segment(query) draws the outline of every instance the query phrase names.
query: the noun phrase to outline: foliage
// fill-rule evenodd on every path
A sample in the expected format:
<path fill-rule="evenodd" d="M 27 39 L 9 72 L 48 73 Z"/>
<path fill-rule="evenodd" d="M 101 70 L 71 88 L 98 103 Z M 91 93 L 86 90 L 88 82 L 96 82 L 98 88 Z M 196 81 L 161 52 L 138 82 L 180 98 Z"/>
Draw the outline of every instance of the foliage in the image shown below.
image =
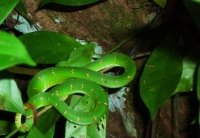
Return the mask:
<path fill-rule="evenodd" d="M 30 55 L 36 63 L 41 64 L 54 64 L 60 62 L 58 61 L 66 60 L 71 52 L 75 49 L 76 49 L 82 46 L 81 44 L 68 36 L 59 33 L 47 31 L 39 31 L 37 32 L 29 33 L 25 35 L 20 36 L 19 38 L 23 43 L 26 47 L 29 52 Z"/>
<path fill-rule="evenodd" d="M 200 5 L 200 1 L 198 0 L 183 0 L 185 4 L 185 5 L 190 13 L 190 14 L 199 30 L 200 30 L 200 17 L 199 15 L 200 11 L 200 7 L 199 9 Z"/>
<path fill-rule="evenodd" d="M 60 61 L 65 60 L 70 57 L 67 64 L 69 64 L 75 61 L 77 63 L 72 66 L 84 66 L 91 61 L 94 50 L 95 45 L 91 43 L 87 44 L 83 47 L 80 43 L 69 37 L 65 35 L 59 33 L 42 31 L 28 34 L 20 36 L 18 40 L 14 35 L 1 31 L 0 32 L 0 37 L 1 61 L 0 68 L 1 70 L 0 75 L 1 79 L 0 80 L 1 89 L 0 98 L 0 106 L 1 110 L 8 111 L 16 113 L 24 113 L 24 108 L 20 92 L 17 86 L 15 81 L 10 74 L 6 69 L 15 65 L 22 64 L 26 64 L 35 67 L 36 63 L 43 64 L 54 64 Z M 21 137 L 53 137 L 55 130 L 55 124 L 60 116 L 54 109 L 50 109 L 41 116 L 38 119 L 37 125 L 32 128 L 28 134 L 21 134 L 20 138 Z M 17 0 L 8 2 L 7 0 L 0 1 L 0 9 L 1 13 L 0 18 L 1 24 L 9 14 L 14 8 L 23 15 L 27 13 L 24 5 L 22 1 Z M 92 137 L 93 135 L 101 137 L 105 137 L 105 130 L 106 118 L 104 117 L 102 121 L 98 125 L 104 125 L 103 129 L 99 127 L 101 131 L 98 130 L 96 124 L 88 126 L 75 126 L 79 128 L 79 133 L 83 132 L 82 135 L 87 135 Z M 1 120 L 1 128 L 5 131 L 1 131 L 0 135 L 4 135 L 10 133 L 7 137 L 14 135 L 18 131 L 14 126 L 13 122 Z M 73 130 L 75 124 L 68 122 L 67 126 L 73 129 L 66 129 L 66 137 L 78 135 L 77 130 Z M 74 6 L 83 5 L 91 3 L 96 1 L 89 0 L 91 1 L 78 1 L 74 2 L 72 1 L 67 4 L 65 0 L 65 4 Z M 85 97 L 81 100 L 76 98 L 72 101 L 77 104 L 79 108 L 84 105 L 82 100 L 88 100 L 88 97 Z M 92 104 L 88 104 L 88 108 L 92 108 L 89 106 L 93 106 L 93 102 L 89 102 Z M 76 59 L 81 57 L 82 57 L 78 63 Z M 43 2 L 50 3 L 47 0 Z M 56 66 L 62 66 L 60 63 Z M 60 3 L 59 1 L 56 2 Z M 27 49 L 29 52 L 28 54 Z M 11 133 L 9 132 L 14 131 Z"/>
<path fill-rule="evenodd" d="M 145 104 L 148 108 L 150 112 L 151 119 L 153 120 L 155 116 L 157 110 L 170 98 L 174 91 L 180 79 L 182 67 L 182 62 L 180 50 L 176 41 L 174 32 L 172 30 L 161 43 L 153 52 L 147 62 L 145 66 L 144 70 L 140 79 L 140 91 L 141 97 Z"/>
<path fill-rule="evenodd" d="M 64 5 L 75 6 L 80 6 L 93 3 L 96 2 L 100 1 L 98 0 L 66 0 L 68 1 L 64 0 L 43 0 L 40 6 L 41 7 L 45 5 L 45 4 L 52 3 L 52 2 L 55 3 Z"/>
<path fill-rule="evenodd" d="M 180 80 L 175 91 L 174 90 L 174 94 L 180 92 L 189 92 L 195 90 L 196 90 L 197 72 L 196 74 L 199 63 L 200 56 L 199 53 L 200 47 L 198 46 L 196 46 L 193 50 L 188 53 L 183 59 L 183 62 L 182 69 L 183 67 L 181 79 Z"/>
<path fill-rule="evenodd" d="M 166 0 L 154 0 L 154 2 L 155 2 L 162 8 L 164 8 L 166 4 Z"/>
<path fill-rule="evenodd" d="M 24 113 L 23 104 L 20 93 L 14 80 L 10 74 L 6 69 L 16 65 L 23 64 L 34 66 L 38 63 L 41 64 L 55 64 L 70 57 L 68 61 L 59 63 L 58 66 L 62 66 L 59 64 L 70 64 L 77 60 L 77 55 L 84 57 L 81 62 L 76 62 L 75 66 L 83 66 L 83 61 L 87 63 L 91 62 L 94 46 L 92 43 L 88 44 L 83 49 L 82 45 L 73 39 L 65 35 L 56 32 L 42 31 L 23 35 L 18 38 L 6 32 L 0 31 L 0 57 L 1 61 L 0 66 L 0 109 L 3 110 L 16 113 Z M 180 92 L 190 92 L 197 91 L 197 96 L 200 103 L 200 83 L 199 46 L 196 47 L 183 58 L 181 54 L 176 40 L 174 31 L 170 31 L 166 37 L 152 53 L 145 66 L 140 79 L 140 91 L 141 97 L 148 109 L 149 110 L 151 119 L 153 120 L 158 109 L 173 95 Z M 54 109 L 50 109 L 38 118 L 38 124 L 32 128 L 28 134 L 21 135 L 20 137 L 53 137 L 55 130 L 55 124 L 60 116 Z M 0 24 L 2 24 L 9 14 L 14 8 L 24 15 L 27 13 L 22 1 L 18 0 L 1 0 L 0 5 Z M 200 18 L 199 14 L 200 0 L 183 0 L 194 21 L 199 29 L 200 31 Z M 51 0 L 43 0 L 39 7 L 41 7 L 49 3 L 54 3 L 71 6 L 80 6 L 97 2 L 98 0 Z M 18 131 L 10 132 L 16 129 L 13 122 L 0 120 L 0 128 L 4 128 L 0 135 L 11 134 L 7 136 L 8 138 Z M 91 126 L 88 127 L 76 126 L 80 130 L 78 131 L 86 132 L 85 135 L 92 136 L 93 135 L 101 137 L 105 137 L 105 129 L 99 134 L 95 126 Z M 66 137 L 71 136 L 77 136 L 77 132 L 73 131 L 74 125 L 67 121 L 66 130 Z M 163 8 L 165 7 L 165 0 L 156 0 L 154 1 Z M 81 100 L 73 100 L 79 107 L 83 106 L 82 98 Z M 101 123 L 104 125 L 106 124 L 106 119 L 103 119 Z M 199 109 L 199 126 L 200 124 L 200 107 Z M 72 52 L 75 48 L 79 50 Z M 65 45 L 68 45 L 67 51 Z M 89 52 L 87 56 L 85 51 Z M 98 128 L 102 130 L 106 128 Z M 73 99 L 78 97 L 72 97 Z M 87 99 L 87 97 L 82 97 Z"/>
<path fill-rule="evenodd" d="M 200 64 L 198 68 L 198 72 L 197 75 L 198 73 L 197 80 L 197 95 L 199 103 L 200 103 L 200 101 Z M 199 122 L 199 128 L 200 126 L 200 104 L 199 105 L 199 114 L 198 118 Z"/>
<path fill-rule="evenodd" d="M 1 7 L 0 5 L 0 25 L 2 23 L 14 8 L 19 1 L 20 0 L 1 0 L 0 3 Z"/>
<path fill-rule="evenodd" d="M 12 35 L 5 32 L 0 31 L 1 39 L 0 48 L 0 52 L 1 56 L 0 59 L 1 61 L 0 66 L 0 70 L 2 70 L 17 64 L 21 64 L 24 63 L 29 65 L 34 66 L 36 65 L 32 59 L 30 57 L 24 46 L 21 41 L 20 41 L 15 37 Z"/>
<path fill-rule="evenodd" d="M 173 95 L 177 93 L 184 92 L 192 92 L 198 89 L 196 85 L 199 80 L 197 78 L 197 72 L 200 60 L 199 53 L 199 46 L 196 47 L 189 53 L 183 58 L 182 57 L 178 43 L 175 37 L 175 31 L 170 31 L 163 41 L 159 45 L 153 52 L 149 58 L 146 64 L 140 79 L 140 91 L 141 97 L 148 109 L 149 110 L 151 119 L 154 120 L 155 115 L 158 109 Z"/>
<path fill-rule="evenodd" d="M 161 43 L 154 51 L 151 55 L 146 64 L 144 70 L 140 79 L 140 91 L 141 97 L 148 109 L 152 120 L 154 119 L 156 112 L 171 96 L 177 93 L 184 92 L 192 92 L 197 91 L 197 96 L 199 100 L 199 77 L 197 77 L 199 74 L 199 68 L 200 58 L 199 51 L 200 49 L 198 45 L 190 52 L 183 58 L 181 58 L 180 52 L 177 48 L 179 46 L 176 39 L 174 39 L 174 33 L 170 32 L 166 37 Z M 199 13 L 200 5 L 200 0 L 193 1 L 187 0 L 183 0 L 198 28 L 200 24 L 200 17 Z M 200 124 L 200 118 L 199 121 Z"/>

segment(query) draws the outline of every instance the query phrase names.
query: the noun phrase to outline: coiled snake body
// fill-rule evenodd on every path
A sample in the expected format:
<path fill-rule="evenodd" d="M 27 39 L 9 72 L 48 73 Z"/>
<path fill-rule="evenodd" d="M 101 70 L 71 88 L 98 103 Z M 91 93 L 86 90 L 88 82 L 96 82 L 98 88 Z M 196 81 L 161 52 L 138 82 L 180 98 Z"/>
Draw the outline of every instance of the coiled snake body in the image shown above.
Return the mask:
<path fill-rule="evenodd" d="M 74 123 L 82 125 L 86 125 L 94 123 L 98 121 L 104 114 L 106 112 L 108 103 L 107 94 L 101 86 L 112 88 L 116 88 L 121 87 L 127 84 L 134 78 L 136 71 L 135 63 L 130 57 L 122 54 L 110 54 L 104 56 L 96 61 L 92 62 L 84 68 L 76 67 L 53 67 L 42 70 L 33 77 L 28 86 L 28 97 L 30 98 L 27 103 L 32 105 L 37 109 L 44 106 L 51 105 L 59 111 L 65 118 Z M 85 113 L 77 113 L 70 109 L 68 105 L 62 100 L 62 98 L 74 93 L 80 93 L 85 94 L 92 98 L 95 102 L 95 107 L 92 111 Z M 26 118 L 25 127 L 23 127 L 19 130 L 22 132 L 28 131 L 34 123 L 34 117 L 33 112 L 28 107 L 26 110 Z M 117 76 L 112 76 L 105 74 L 100 73 L 101 70 L 113 67 L 124 67 L 124 73 Z M 16 115 L 15 123 L 17 127 L 21 126 L 21 113 Z M 51 86 L 56 86 L 48 92 L 46 92 Z"/>

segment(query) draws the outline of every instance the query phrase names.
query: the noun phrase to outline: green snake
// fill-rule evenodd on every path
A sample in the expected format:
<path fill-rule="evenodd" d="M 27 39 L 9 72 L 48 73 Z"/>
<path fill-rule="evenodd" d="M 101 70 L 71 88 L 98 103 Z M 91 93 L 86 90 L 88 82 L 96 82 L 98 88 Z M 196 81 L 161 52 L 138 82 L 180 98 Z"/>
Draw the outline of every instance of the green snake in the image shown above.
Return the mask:
<path fill-rule="evenodd" d="M 103 90 L 102 86 L 110 88 L 118 88 L 123 86 L 129 83 L 134 77 L 136 73 L 136 67 L 134 62 L 129 56 L 117 53 L 106 55 L 98 59 L 84 67 L 53 67 L 45 69 L 36 74 L 31 80 L 29 84 L 27 89 L 29 100 L 27 103 L 33 106 L 37 109 L 44 106 L 51 105 L 62 115 L 71 122 L 82 125 L 86 125 L 94 123 L 98 121 L 104 114 L 107 109 L 108 102 L 107 95 Z M 74 93 L 79 93 L 86 94 L 94 100 L 96 105 L 94 109 L 88 113 L 77 113 L 68 107 L 65 102 L 61 99 L 63 96 L 67 96 Z M 26 121 L 24 127 L 19 130 L 22 132 L 26 132 L 31 128 L 34 123 L 34 119 L 33 111 L 25 106 L 26 110 Z M 112 76 L 98 72 L 104 69 L 111 68 L 113 67 L 120 67 L 124 68 L 124 72 L 121 74 L 116 76 Z M 21 114 L 17 114 L 15 119 L 15 123 L 17 128 L 21 126 Z M 53 86 L 56 86 L 48 92 L 45 91 Z"/>

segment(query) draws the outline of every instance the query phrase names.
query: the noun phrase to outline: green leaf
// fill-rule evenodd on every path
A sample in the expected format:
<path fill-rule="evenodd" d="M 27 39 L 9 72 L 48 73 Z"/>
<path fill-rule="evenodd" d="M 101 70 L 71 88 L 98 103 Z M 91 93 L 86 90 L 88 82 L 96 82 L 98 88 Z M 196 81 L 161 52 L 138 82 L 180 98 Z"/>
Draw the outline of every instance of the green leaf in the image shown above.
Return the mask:
<path fill-rule="evenodd" d="M 39 116 L 36 126 L 40 131 L 41 132 L 44 134 L 48 132 L 55 124 L 58 120 L 60 118 L 60 114 L 53 108 L 50 109 L 41 115 Z"/>
<path fill-rule="evenodd" d="M 68 121 L 67 121 L 65 129 L 65 137 L 74 137 L 74 138 L 82 136 L 82 137 L 93 138 L 95 135 L 95 138 L 105 138 L 106 134 L 106 115 L 104 115 L 98 123 L 96 123 L 89 125 L 85 126 L 81 125 L 77 125 Z M 71 100 L 70 105 L 71 108 L 77 112 L 88 112 L 95 108 L 95 102 L 89 96 L 85 95 L 82 97 L 83 96 L 74 95 Z M 106 112 L 105 114 L 107 114 Z"/>
<path fill-rule="evenodd" d="M 98 123 L 98 126 L 96 123 L 88 126 L 77 125 L 68 121 L 67 122 L 66 124 L 65 137 L 77 137 L 81 136 L 88 137 L 103 138 L 107 135 L 105 134 L 106 130 L 106 118 L 102 118 L 101 122 Z M 56 65 L 58 66 L 69 66 L 82 67 L 86 65 L 91 62 L 92 56 L 94 52 L 95 45 L 92 43 L 85 45 L 77 49 L 71 53 L 69 59 L 66 61 L 61 62 Z M 94 100 L 93 100 L 89 97 L 86 95 L 82 97 L 82 96 L 77 95 L 73 95 L 70 103 L 70 107 L 74 110 L 78 112 L 88 112 L 92 110 L 94 108 L 95 104 Z"/>
<path fill-rule="evenodd" d="M 191 16 L 193 19 L 199 30 L 200 30 L 200 1 L 198 0 L 183 0 L 186 7 L 191 15 Z"/>
<path fill-rule="evenodd" d="M 162 8 L 164 8 L 166 4 L 166 0 L 152 0 L 155 2 Z"/>
<path fill-rule="evenodd" d="M 21 97 L 20 92 L 16 84 L 16 83 L 9 73 L 9 72 L 5 71 L 0 71 L 0 109 L 3 110 L 12 112 L 21 113 L 23 114 L 25 112 L 24 109 L 23 103 Z"/>
<path fill-rule="evenodd" d="M 26 138 L 27 134 L 28 133 L 20 133 L 17 138 Z"/>
<path fill-rule="evenodd" d="M 19 1 L 20 0 L 1 0 L 0 3 L 0 24 L 5 20 L 10 13 L 14 8 Z"/>
<path fill-rule="evenodd" d="M 197 68 L 200 61 L 199 58 L 200 60 L 200 53 L 199 55 L 200 47 L 198 46 L 192 50 L 183 60 L 183 64 L 182 67 L 183 65 L 182 75 L 179 83 L 174 93 L 174 94 L 180 92 L 187 92 L 192 91 L 197 88 L 196 87 L 195 84 L 196 84 Z"/>
<path fill-rule="evenodd" d="M 150 112 L 150 116 L 152 120 L 153 120 L 157 110 L 168 100 L 174 91 L 180 79 L 182 70 L 182 59 L 180 51 L 178 47 L 178 44 L 175 37 L 175 33 L 171 30 L 161 43 L 153 52 L 146 64 L 144 70 L 140 79 L 140 94 L 142 99 Z"/>
<path fill-rule="evenodd" d="M 77 138 L 81 136 L 87 138 L 106 138 L 106 117 L 103 118 L 97 123 L 86 126 L 77 125 L 70 122 L 67 122 L 65 129 L 65 137 L 68 138 Z"/>
<path fill-rule="evenodd" d="M 27 134 L 28 133 L 20 133 L 20 135 L 18 135 L 18 138 L 26 138 Z"/>
<path fill-rule="evenodd" d="M 40 5 L 40 7 L 44 6 L 44 5 L 52 2 L 55 3 L 63 5 L 75 6 L 79 6 L 93 3 L 98 1 L 100 0 L 43 0 Z"/>
<path fill-rule="evenodd" d="M 35 66 L 36 65 L 34 61 L 31 58 L 27 52 L 24 46 L 19 39 L 18 39 L 14 36 L 8 33 L 1 31 L 0 32 L 0 65 L 0 70 L 2 70 L 15 65 L 18 64 L 23 64 L 21 63 L 27 64 L 33 66 Z"/>
<path fill-rule="evenodd" d="M 34 61 L 41 64 L 54 64 L 67 59 L 70 53 L 75 49 L 82 46 L 79 42 L 76 41 L 72 38 L 63 34 L 58 33 L 54 32 L 46 31 L 38 31 L 40 32 L 35 32 L 26 34 L 19 37 L 19 38 L 25 45 Z"/>
<path fill-rule="evenodd" d="M 88 44 L 78 48 L 71 53 L 68 60 L 67 61 L 63 61 L 59 62 L 56 66 L 69 66 L 78 67 L 82 67 L 90 63 L 91 62 L 95 47 L 95 44 L 91 43 Z"/>
<path fill-rule="evenodd" d="M 11 122 L 3 120 L 0 120 L 0 135 L 5 135 L 11 132 L 15 129 L 15 124 Z"/>
<path fill-rule="evenodd" d="M 95 106 L 95 104 L 94 100 L 93 100 L 88 96 L 87 95 L 81 96 L 77 95 L 73 95 L 70 103 L 70 107 L 74 109 L 73 110 L 77 111 L 78 112 L 88 112 L 92 110 Z"/>
<path fill-rule="evenodd" d="M 16 6 L 15 8 L 21 15 L 25 16 L 27 13 L 26 7 L 25 6 L 22 0 L 20 0 Z"/>
<path fill-rule="evenodd" d="M 36 128 L 38 127 L 33 126 L 30 130 L 26 138 L 47 138 Z"/>
<path fill-rule="evenodd" d="M 198 119 L 199 123 L 199 128 L 200 126 L 200 63 L 198 67 L 198 71 L 197 76 L 198 74 L 197 81 L 197 95 L 199 103 L 199 115 Z"/>
<path fill-rule="evenodd" d="M 55 128 L 56 124 L 55 124 L 48 130 L 49 131 L 45 133 L 45 138 L 54 138 Z"/>

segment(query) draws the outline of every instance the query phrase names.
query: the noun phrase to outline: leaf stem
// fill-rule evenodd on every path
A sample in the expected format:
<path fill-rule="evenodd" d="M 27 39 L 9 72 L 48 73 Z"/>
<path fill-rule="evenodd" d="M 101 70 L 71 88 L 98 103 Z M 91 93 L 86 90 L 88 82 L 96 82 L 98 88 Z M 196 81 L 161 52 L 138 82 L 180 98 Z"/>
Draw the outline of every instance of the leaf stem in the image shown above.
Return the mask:
<path fill-rule="evenodd" d="M 106 53 L 109 54 L 113 52 L 119 48 L 131 39 L 136 35 L 134 34 L 131 35 L 127 38 L 125 39 L 117 45 L 114 47 L 108 52 Z"/>
<path fill-rule="evenodd" d="M 25 126 L 25 123 L 23 124 L 19 127 L 17 128 L 8 135 L 4 138 L 10 138 L 11 137 L 16 133 L 23 127 Z"/>

